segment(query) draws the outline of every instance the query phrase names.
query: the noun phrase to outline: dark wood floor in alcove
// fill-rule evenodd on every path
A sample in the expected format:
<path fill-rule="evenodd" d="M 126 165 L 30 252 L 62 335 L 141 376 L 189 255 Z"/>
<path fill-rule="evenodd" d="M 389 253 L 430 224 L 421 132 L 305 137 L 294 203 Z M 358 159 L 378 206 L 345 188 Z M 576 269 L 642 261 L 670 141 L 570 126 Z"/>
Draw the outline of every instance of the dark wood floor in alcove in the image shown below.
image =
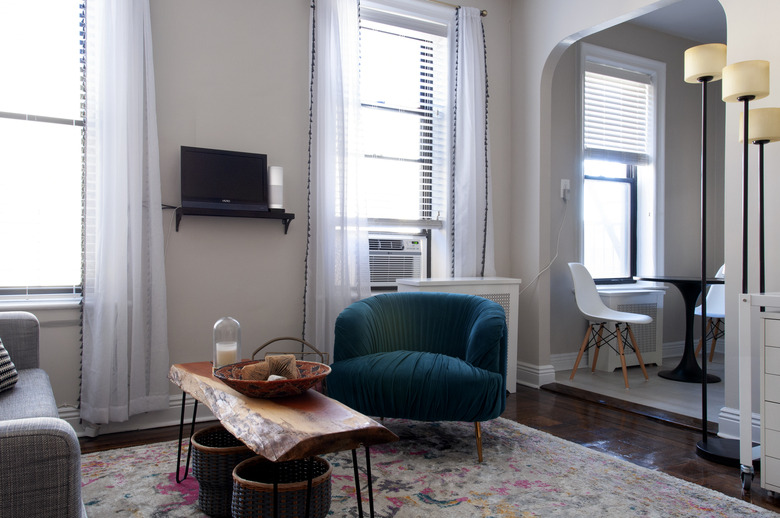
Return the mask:
<path fill-rule="evenodd" d="M 761 507 L 780 513 L 780 497 L 760 488 L 760 472 L 756 475 L 751 492 L 743 496 L 739 476 L 739 468 L 723 466 L 703 459 L 696 454 L 696 442 L 702 438 L 697 420 L 680 419 L 676 416 L 577 391 L 553 386 L 540 390 L 519 386 L 517 392 L 509 395 L 504 417 L 562 438 L 624 459 L 642 466 L 659 470 L 674 476 L 753 503 Z M 80 443 L 84 453 L 174 439 L 178 438 L 178 426 L 157 429 L 105 435 L 94 438 L 81 438 Z M 209 426 L 214 423 L 204 423 L 197 427 Z"/>

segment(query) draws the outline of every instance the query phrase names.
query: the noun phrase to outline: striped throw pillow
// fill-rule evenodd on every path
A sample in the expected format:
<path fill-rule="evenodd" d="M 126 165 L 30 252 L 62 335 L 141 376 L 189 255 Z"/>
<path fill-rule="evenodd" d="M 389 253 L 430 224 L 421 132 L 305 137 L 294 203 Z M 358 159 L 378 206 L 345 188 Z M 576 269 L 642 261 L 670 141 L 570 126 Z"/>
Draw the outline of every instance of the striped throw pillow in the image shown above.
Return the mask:
<path fill-rule="evenodd" d="M 14 364 L 11 359 L 7 350 L 3 347 L 2 340 L 0 340 L 0 392 L 10 389 L 18 382 L 18 374 Z"/>

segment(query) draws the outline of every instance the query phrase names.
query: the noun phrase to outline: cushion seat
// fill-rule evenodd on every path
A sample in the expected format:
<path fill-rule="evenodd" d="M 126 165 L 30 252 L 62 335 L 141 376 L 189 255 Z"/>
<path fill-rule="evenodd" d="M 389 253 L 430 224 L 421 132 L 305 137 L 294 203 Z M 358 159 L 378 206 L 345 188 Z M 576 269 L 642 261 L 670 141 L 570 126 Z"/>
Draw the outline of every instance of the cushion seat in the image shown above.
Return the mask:
<path fill-rule="evenodd" d="M 19 380 L 14 388 L 0 393 L 0 420 L 17 419 L 39 417 L 59 417 L 56 401 L 46 372 L 41 368 L 19 369 Z"/>
<path fill-rule="evenodd" d="M 476 422 L 491 419 L 502 412 L 501 398 L 496 397 L 502 390 L 503 377 L 500 373 L 488 371 L 474 366 L 460 359 L 442 354 L 414 351 L 400 350 L 384 353 L 377 353 L 333 363 L 331 377 L 340 381 L 329 385 L 329 395 L 338 400 L 348 400 L 353 408 L 364 414 L 381 417 L 395 417 L 426 421 L 450 420 Z"/>

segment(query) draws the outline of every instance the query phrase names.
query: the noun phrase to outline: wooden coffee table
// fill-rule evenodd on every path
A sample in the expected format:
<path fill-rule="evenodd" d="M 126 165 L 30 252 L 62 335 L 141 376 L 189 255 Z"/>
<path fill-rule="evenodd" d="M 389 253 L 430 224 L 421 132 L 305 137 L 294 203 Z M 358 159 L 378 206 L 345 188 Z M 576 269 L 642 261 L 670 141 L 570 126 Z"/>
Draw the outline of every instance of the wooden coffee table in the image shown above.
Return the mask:
<path fill-rule="evenodd" d="M 212 362 L 173 364 L 169 372 L 169 379 L 183 390 L 177 465 L 177 483 L 182 481 L 178 477 L 184 422 L 184 405 L 188 394 L 196 400 L 193 412 L 190 437 L 194 426 L 198 402 L 205 404 L 220 421 L 224 428 L 262 457 L 273 462 L 296 460 L 339 451 L 352 450 L 359 515 L 363 516 L 360 489 L 358 482 L 357 447 L 364 446 L 366 453 L 370 513 L 373 517 L 373 500 L 370 467 L 370 445 L 397 441 L 398 437 L 376 421 L 314 390 L 309 390 L 298 396 L 273 399 L 250 398 L 234 390 L 212 375 Z M 188 469 L 191 447 L 187 459 Z"/>

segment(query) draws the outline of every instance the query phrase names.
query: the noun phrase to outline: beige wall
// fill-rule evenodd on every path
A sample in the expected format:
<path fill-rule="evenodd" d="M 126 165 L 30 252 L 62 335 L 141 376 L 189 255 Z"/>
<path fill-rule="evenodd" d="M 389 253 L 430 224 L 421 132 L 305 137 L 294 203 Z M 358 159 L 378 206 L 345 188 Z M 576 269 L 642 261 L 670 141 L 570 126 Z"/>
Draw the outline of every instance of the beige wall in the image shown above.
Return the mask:
<path fill-rule="evenodd" d="M 700 158 L 701 88 L 683 81 L 683 54 L 686 49 L 699 43 L 659 33 L 630 23 L 624 23 L 584 38 L 585 42 L 666 63 L 665 104 L 665 138 L 662 146 L 664 158 L 661 169 L 665 174 L 661 195 L 664 201 L 658 213 L 664 220 L 661 265 L 661 271 L 671 275 L 696 274 L 700 267 L 699 227 L 700 209 Z M 569 326 L 551 325 L 551 355 L 577 352 L 586 326 L 575 305 L 567 262 L 580 261 L 580 192 L 579 139 L 576 114 L 578 45 L 572 45 L 563 54 L 555 69 L 552 98 L 552 135 L 554 150 L 551 160 L 551 186 L 559 186 L 561 178 L 571 179 L 573 187 L 561 236 L 558 258 L 551 268 L 551 310 L 556 321 L 572 322 Z M 710 145 L 708 167 L 708 259 L 713 275 L 723 261 L 723 147 Z M 664 343 L 681 342 L 685 334 L 684 305 L 680 292 L 671 286 L 664 300 Z M 720 101 L 720 82 L 715 82 L 708 89 L 710 142 L 722 143 L 725 118 L 725 105 Z M 556 247 L 557 231 L 563 217 L 563 204 L 558 189 L 550 188 L 550 216 L 552 231 L 549 236 L 552 249 Z M 691 224 L 680 225 L 681 220 Z"/>
<path fill-rule="evenodd" d="M 280 221 L 184 216 L 179 233 L 168 231 L 166 265 L 171 362 L 182 362 L 210 358 L 211 328 L 216 319 L 229 314 L 241 322 L 245 356 L 256 346 L 275 336 L 301 336 L 306 236 L 306 191 L 309 81 L 309 0 L 231 0 L 223 3 L 206 0 L 152 0 L 152 13 L 163 202 L 175 205 L 179 200 L 179 146 L 187 145 L 268 153 L 268 163 L 285 167 L 285 209 L 296 214 L 285 236 Z M 510 201 L 510 112 L 499 107 L 509 105 L 510 36 L 508 0 L 480 1 L 479 6 L 489 11 L 486 23 L 490 84 L 491 163 L 495 180 L 497 267 L 500 274 L 508 274 L 510 268 L 507 214 Z M 315 318 L 311 307 L 307 318 Z"/>

